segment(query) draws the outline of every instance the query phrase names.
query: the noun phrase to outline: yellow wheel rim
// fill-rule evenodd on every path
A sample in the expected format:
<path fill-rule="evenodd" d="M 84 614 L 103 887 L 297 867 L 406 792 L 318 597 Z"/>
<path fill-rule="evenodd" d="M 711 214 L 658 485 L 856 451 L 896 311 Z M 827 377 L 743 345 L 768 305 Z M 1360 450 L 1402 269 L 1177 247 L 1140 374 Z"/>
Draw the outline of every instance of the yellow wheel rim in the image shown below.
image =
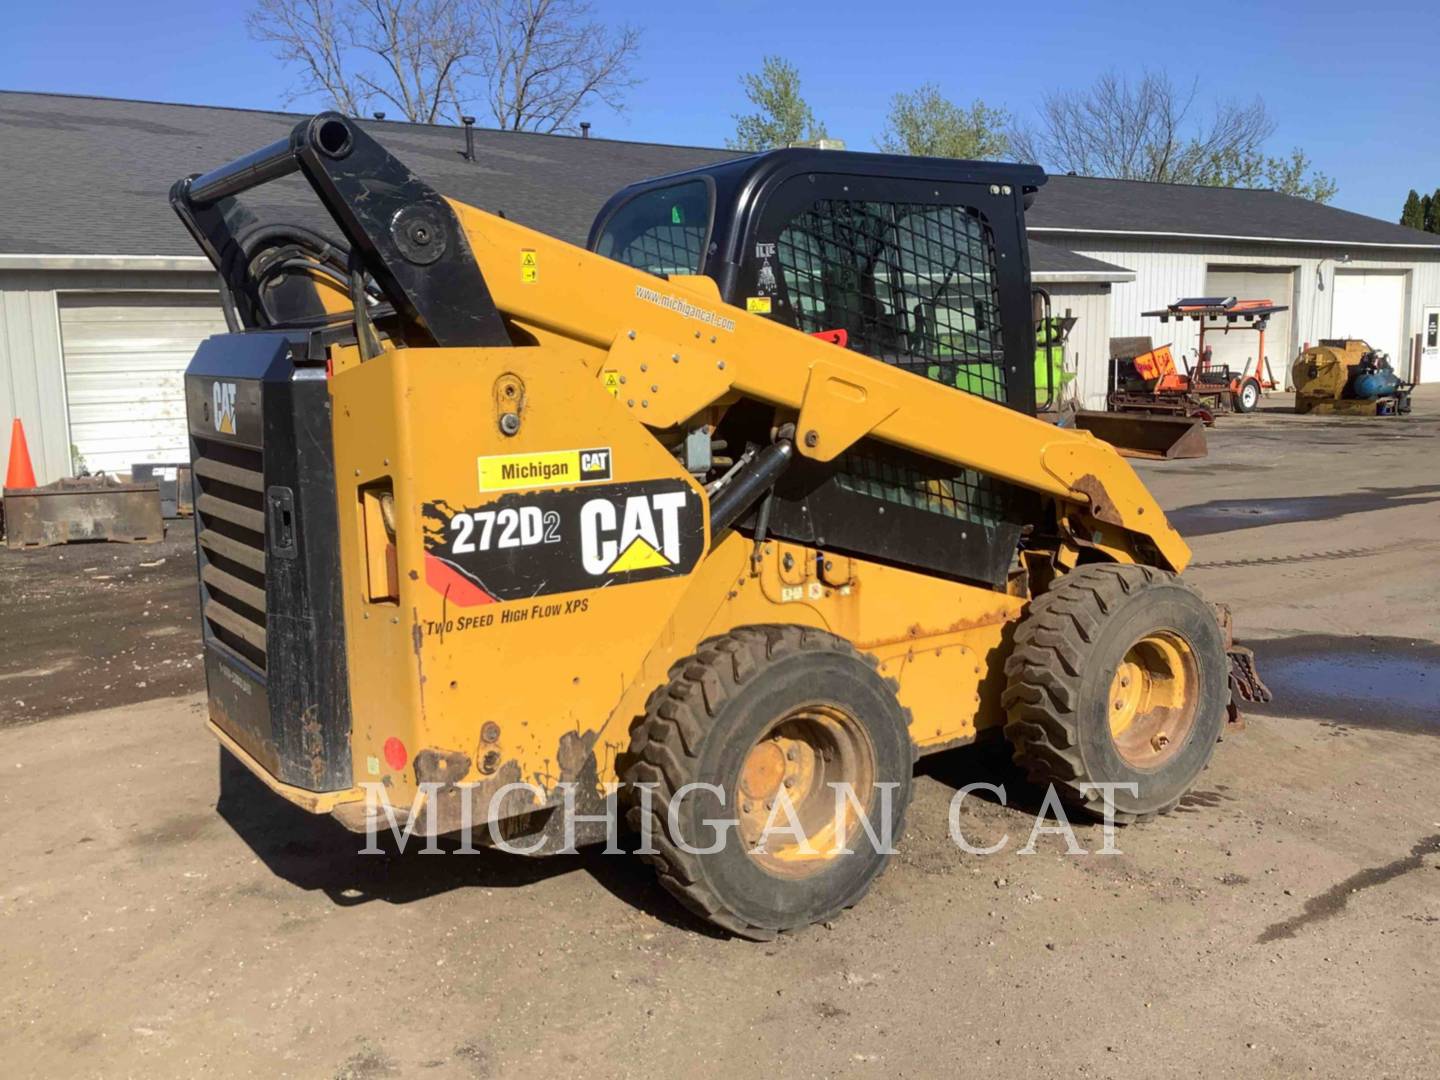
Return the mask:
<path fill-rule="evenodd" d="M 1194 652 L 1184 639 L 1168 631 L 1157 631 L 1140 638 L 1126 651 L 1111 680 L 1107 708 L 1111 738 L 1122 759 L 1135 768 L 1154 768 L 1164 764 L 1179 752 L 1194 726 L 1198 708 L 1199 679 Z"/>
<path fill-rule="evenodd" d="M 863 829 L 856 802 L 869 814 L 876 771 L 876 752 L 862 724 L 843 710 L 828 705 L 810 705 L 788 714 L 769 727 L 746 753 L 733 794 L 740 836 L 751 858 L 769 873 L 788 878 L 804 877 L 820 872 L 847 849 L 854 850 Z M 833 784 L 850 784 L 855 799 L 837 798 Z M 788 799 L 791 814 L 776 803 Z M 844 848 L 838 844 L 843 827 Z"/>

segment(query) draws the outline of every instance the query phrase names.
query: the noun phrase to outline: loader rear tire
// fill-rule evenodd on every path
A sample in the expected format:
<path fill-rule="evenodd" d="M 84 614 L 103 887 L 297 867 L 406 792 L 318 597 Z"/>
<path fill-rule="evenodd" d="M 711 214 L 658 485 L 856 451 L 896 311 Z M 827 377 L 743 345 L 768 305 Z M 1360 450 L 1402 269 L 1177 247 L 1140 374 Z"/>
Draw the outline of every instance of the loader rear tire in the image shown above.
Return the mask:
<path fill-rule="evenodd" d="M 898 843 L 909 798 L 914 755 L 908 712 L 897 701 L 894 682 L 880 677 L 874 663 L 843 639 L 815 629 L 790 625 L 741 627 L 703 643 L 698 652 L 672 668 L 669 682 L 652 693 L 622 769 L 629 803 L 627 821 L 641 836 L 640 853 L 658 869 L 660 883 L 691 911 L 735 935 L 758 940 L 833 917 L 860 900 L 889 860 L 886 838 Z M 836 849 L 837 803 L 831 783 L 853 783 L 862 811 L 882 843 L 874 844 L 852 808 L 844 810 L 845 851 Z M 789 800 L 810 850 L 787 827 L 791 821 L 779 806 L 762 851 L 756 842 L 770 819 L 770 807 L 782 798 Z"/>
<path fill-rule="evenodd" d="M 1035 783 L 1054 785 L 1065 803 L 1098 818 L 1104 808 L 1104 794 L 1090 784 L 1136 784 L 1135 793 L 1114 791 L 1114 820 L 1128 824 L 1172 809 L 1207 765 L 1223 727 L 1228 693 L 1228 664 L 1221 629 L 1210 605 L 1176 575 L 1147 566 L 1099 564 L 1077 567 L 1034 600 L 1016 628 L 1013 650 L 1004 667 L 1008 683 L 1001 700 L 1008 714 L 1005 729 L 1015 760 Z"/>

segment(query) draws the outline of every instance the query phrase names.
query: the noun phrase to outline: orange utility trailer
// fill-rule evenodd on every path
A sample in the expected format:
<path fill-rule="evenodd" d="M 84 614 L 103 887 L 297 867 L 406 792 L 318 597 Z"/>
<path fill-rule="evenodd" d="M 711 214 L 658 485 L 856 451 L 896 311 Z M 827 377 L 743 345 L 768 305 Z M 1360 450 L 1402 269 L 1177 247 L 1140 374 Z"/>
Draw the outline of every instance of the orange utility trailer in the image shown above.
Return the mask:
<path fill-rule="evenodd" d="M 1168 344 L 1132 356 L 1112 358 L 1112 388 L 1109 398 L 1110 410 L 1176 414 L 1200 419 L 1208 424 L 1223 412 L 1249 413 L 1257 409 L 1262 393 L 1279 387 L 1265 354 L 1265 336 L 1270 316 L 1289 308 L 1266 299 L 1242 300 L 1232 297 L 1183 298 L 1165 308 L 1142 313 L 1163 321 L 1193 319 L 1199 326 L 1198 362 L 1193 369 L 1181 371 Z M 1213 363 L 1211 348 L 1206 344 L 1207 331 L 1229 333 L 1235 330 L 1256 332 L 1258 339 L 1253 371 L 1249 362 L 1237 373 L 1227 365 Z"/>

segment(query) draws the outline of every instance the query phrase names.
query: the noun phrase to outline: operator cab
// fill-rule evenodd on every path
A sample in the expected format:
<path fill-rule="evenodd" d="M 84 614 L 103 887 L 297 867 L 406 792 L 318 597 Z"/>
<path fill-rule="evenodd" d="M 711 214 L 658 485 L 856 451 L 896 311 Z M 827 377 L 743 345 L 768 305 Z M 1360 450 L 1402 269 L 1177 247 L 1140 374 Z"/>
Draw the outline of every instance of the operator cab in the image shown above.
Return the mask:
<path fill-rule="evenodd" d="M 716 281 L 725 302 L 812 334 L 838 332 L 837 341 L 874 358 L 1022 411 L 1035 412 L 1034 324 L 1023 216 L 1027 198 L 1046 181 L 1039 167 L 794 148 L 753 155 L 631 185 L 610 198 L 592 226 L 588 246 L 598 253 L 658 275 L 705 275 Z"/>
<path fill-rule="evenodd" d="M 602 255 L 659 276 L 704 275 L 714 279 L 725 302 L 943 384 L 1032 415 L 1036 407 L 1036 326 L 1024 229 L 1025 204 L 1047 178 L 1039 167 L 795 148 L 752 155 L 631 185 L 610 198 L 593 224 L 587 246 Z M 863 440 L 832 463 L 797 462 L 777 486 L 761 521 L 741 522 L 748 531 L 1004 588 L 1025 525 L 1044 516 L 1033 493 L 972 470 L 960 470 L 873 440 Z M 714 433 L 718 443 L 731 449 L 768 443 L 774 410 L 740 406 L 729 411 Z"/>

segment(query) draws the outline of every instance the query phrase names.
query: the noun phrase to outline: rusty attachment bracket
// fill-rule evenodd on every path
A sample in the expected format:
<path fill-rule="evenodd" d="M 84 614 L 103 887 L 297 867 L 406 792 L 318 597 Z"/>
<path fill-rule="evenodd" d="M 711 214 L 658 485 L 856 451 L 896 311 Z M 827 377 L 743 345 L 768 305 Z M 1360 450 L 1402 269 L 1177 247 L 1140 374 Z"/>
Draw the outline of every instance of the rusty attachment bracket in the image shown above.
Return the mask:
<path fill-rule="evenodd" d="M 7 489 L 3 492 L 6 539 L 10 548 L 38 547 L 93 540 L 152 544 L 165 538 L 158 483 L 127 483 L 105 475 L 91 477 L 67 478 L 41 488 Z"/>
<path fill-rule="evenodd" d="M 1264 703 L 1271 702 L 1273 695 L 1258 674 L 1253 650 L 1234 641 L 1232 615 L 1227 605 L 1215 603 L 1214 607 L 1222 633 L 1229 665 L 1228 679 L 1231 698 L 1227 704 L 1227 718 L 1232 730 L 1243 730 L 1245 722 L 1237 700 Z"/>

